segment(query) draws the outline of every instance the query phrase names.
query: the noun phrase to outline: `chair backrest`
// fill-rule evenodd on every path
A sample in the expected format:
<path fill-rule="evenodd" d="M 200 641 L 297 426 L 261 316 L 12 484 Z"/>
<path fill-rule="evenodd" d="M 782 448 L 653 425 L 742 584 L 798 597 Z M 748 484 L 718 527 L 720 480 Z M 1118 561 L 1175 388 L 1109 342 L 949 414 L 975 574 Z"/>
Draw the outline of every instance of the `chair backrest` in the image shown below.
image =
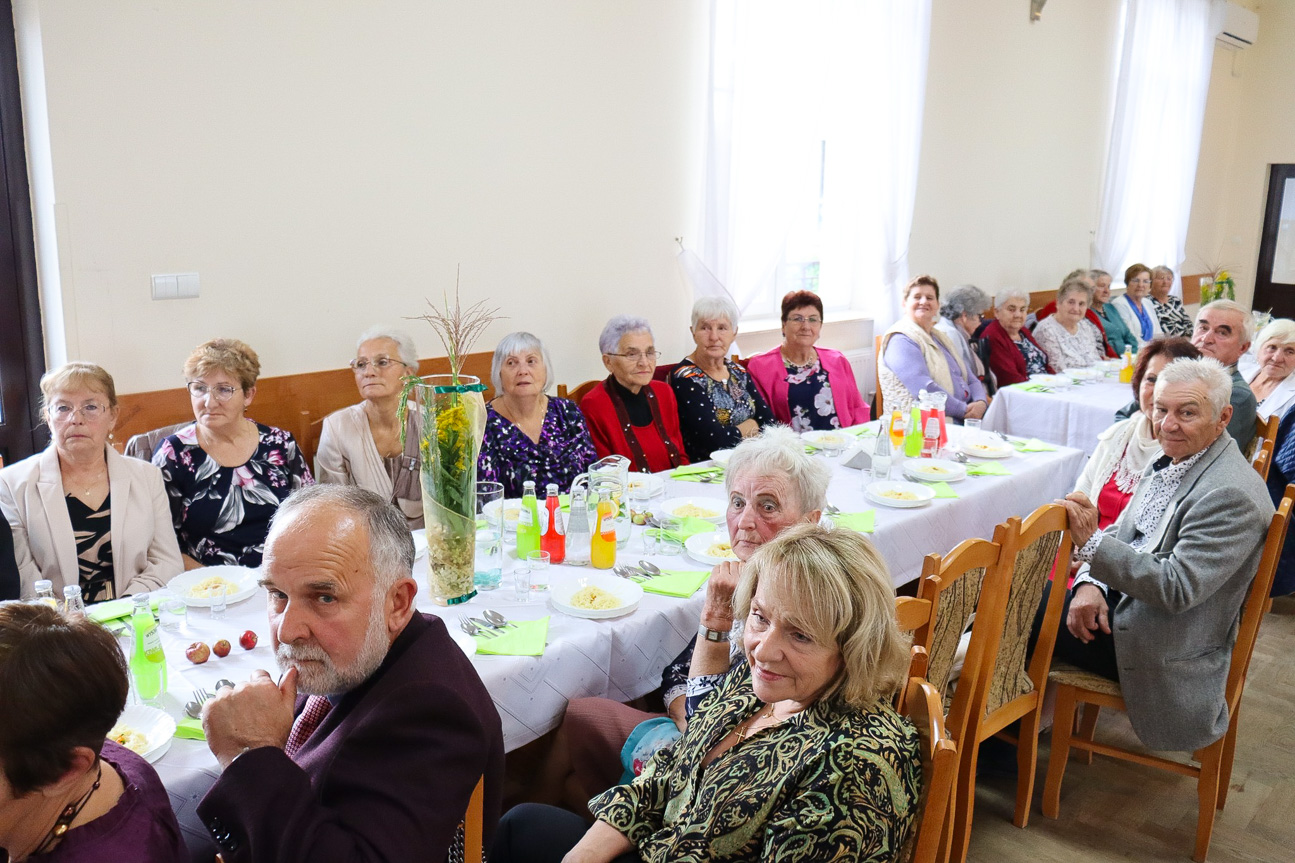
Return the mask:
<path fill-rule="evenodd" d="M 911 678 L 907 687 L 904 712 L 918 729 L 922 766 L 922 789 L 917 820 L 905 854 L 900 857 L 910 863 L 934 863 L 941 848 L 941 835 L 954 787 L 958 766 L 957 746 L 945 734 L 940 693 L 928 682 L 920 678 Z"/>
<path fill-rule="evenodd" d="M 590 380 L 579 385 L 566 397 L 577 404 L 590 392 L 602 382 L 602 380 Z M 560 397 L 563 394 L 559 393 Z"/>
<path fill-rule="evenodd" d="M 1266 418 L 1256 416 L 1255 423 L 1255 434 L 1245 451 L 1247 458 L 1253 460 L 1262 449 L 1265 441 L 1269 443 L 1268 449 L 1270 453 L 1275 446 L 1280 419 L 1279 415 Z"/>
<path fill-rule="evenodd" d="M 679 363 L 666 363 L 657 365 L 653 374 L 653 380 L 664 382 L 668 380 L 671 373 L 678 367 Z"/>
<path fill-rule="evenodd" d="M 484 863 L 484 776 L 478 780 L 471 797 L 462 823 L 463 837 L 463 863 Z"/>
<path fill-rule="evenodd" d="M 166 437 L 191 424 L 192 420 L 166 426 L 131 436 L 125 444 L 124 455 L 147 461 L 151 461 L 152 456 L 157 447 Z"/>
<path fill-rule="evenodd" d="M 1271 464 L 1272 450 L 1272 445 L 1269 441 L 1264 441 L 1261 448 L 1252 461 L 1252 465 L 1261 478 L 1266 482 L 1267 480 Z"/>
<path fill-rule="evenodd" d="M 913 634 L 913 641 L 910 651 L 910 664 L 908 678 L 919 677 L 924 679 L 928 677 L 929 659 L 926 649 L 925 642 L 931 620 L 932 602 L 928 599 L 904 596 L 896 598 L 895 614 L 897 626 L 902 633 Z M 896 695 L 896 708 L 903 711 L 908 688 L 904 687 Z"/>

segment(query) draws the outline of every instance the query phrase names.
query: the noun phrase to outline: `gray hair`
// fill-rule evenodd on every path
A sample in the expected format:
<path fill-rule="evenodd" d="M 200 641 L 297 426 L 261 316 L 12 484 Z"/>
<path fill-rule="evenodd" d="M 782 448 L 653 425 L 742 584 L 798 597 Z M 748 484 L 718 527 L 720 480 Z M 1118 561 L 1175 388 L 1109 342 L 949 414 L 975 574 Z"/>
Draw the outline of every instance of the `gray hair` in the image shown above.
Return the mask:
<path fill-rule="evenodd" d="M 374 325 L 363 332 L 356 341 L 356 352 L 365 342 L 377 339 L 390 339 L 396 343 L 400 361 L 416 371 L 419 367 L 419 359 L 415 345 L 410 335 L 403 330 L 380 325 Z"/>
<path fill-rule="evenodd" d="M 1088 271 L 1088 275 L 1094 282 L 1103 277 L 1111 279 L 1111 274 L 1104 270 L 1100 269 L 1092 269 Z"/>
<path fill-rule="evenodd" d="M 1086 273 L 1080 276 L 1068 277 L 1063 283 L 1058 291 L 1057 302 L 1059 303 L 1067 296 L 1072 293 L 1081 292 L 1085 295 L 1087 302 L 1091 305 L 1093 298 L 1093 288 Z"/>
<path fill-rule="evenodd" d="M 610 319 L 601 332 L 598 343 L 601 354 L 614 354 L 618 351 L 621 339 L 626 335 L 637 332 L 646 332 L 652 336 L 651 326 L 645 318 L 631 315 L 617 315 Z"/>
<path fill-rule="evenodd" d="M 1173 278 L 1174 274 L 1173 270 L 1169 267 L 1165 265 L 1158 265 L 1151 270 L 1153 279 L 1158 274 L 1166 274 Z"/>
<path fill-rule="evenodd" d="M 701 322 L 716 320 L 722 318 L 726 319 L 734 333 L 737 333 L 739 313 L 737 307 L 733 301 L 726 297 L 718 296 L 711 296 L 697 299 L 692 307 L 690 328 L 695 329 Z"/>
<path fill-rule="evenodd" d="M 1245 344 L 1253 343 L 1255 332 L 1255 321 L 1250 311 L 1233 300 L 1219 299 L 1203 305 L 1197 312 L 1196 319 L 1199 320 L 1200 314 L 1209 309 L 1213 309 L 1236 312 L 1242 318 L 1243 336 Z"/>
<path fill-rule="evenodd" d="M 1162 385 L 1177 384 L 1204 384 L 1216 421 L 1221 415 L 1223 410 L 1230 402 L 1232 391 L 1232 377 L 1219 361 L 1211 357 L 1201 357 L 1196 359 L 1182 358 L 1174 360 L 1163 369 L 1156 381 L 1156 391 L 1160 392 Z"/>
<path fill-rule="evenodd" d="M 1063 284 L 1072 280 L 1079 279 L 1089 279 L 1091 278 L 1089 269 L 1083 268 L 1077 268 L 1068 273 L 1063 279 Z"/>
<path fill-rule="evenodd" d="M 374 574 L 374 597 L 383 597 L 399 579 L 411 577 L 415 558 L 414 544 L 403 513 L 386 499 L 369 490 L 356 486 L 333 484 L 317 484 L 299 489 L 287 497 L 278 507 L 271 521 L 270 532 L 296 510 L 306 509 L 313 510 L 332 506 L 352 515 L 366 524 L 369 541 L 369 558 Z"/>
<path fill-rule="evenodd" d="M 1028 305 L 1029 301 L 1029 293 L 1017 288 L 1003 288 L 994 295 L 994 305 L 996 308 L 1014 299 L 1024 300 Z"/>
<path fill-rule="evenodd" d="M 501 370 L 503 364 L 509 357 L 518 355 L 526 351 L 534 351 L 540 353 L 545 367 L 545 377 L 541 390 L 546 392 L 553 377 L 553 368 L 548 351 L 539 338 L 529 332 L 519 331 L 504 336 L 495 348 L 492 359 L 490 376 L 492 385 L 496 394 L 502 393 Z"/>
<path fill-rule="evenodd" d="M 968 284 L 955 286 L 942 300 L 939 309 L 940 315 L 951 320 L 955 320 L 964 314 L 979 315 L 988 309 L 991 303 L 987 294 L 976 286 Z"/>
<path fill-rule="evenodd" d="M 1295 344 L 1295 320 L 1278 318 L 1273 320 L 1260 331 L 1256 339 L 1257 349 L 1261 350 L 1267 342 L 1276 341 L 1280 346 Z"/>
<path fill-rule="evenodd" d="M 786 425 L 769 426 L 757 437 L 745 440 L 735 448 L 725 471 L 725 490 L 730 491 L 734 480 L 739 474 L 746 473 L 758 476 L 786 476 L 795 491 L 802 513 L 823 509 L 827 502 L 826 494 L 832 472 L 823 461 L 810 456 L 805 452 L 804 441 Z"/>

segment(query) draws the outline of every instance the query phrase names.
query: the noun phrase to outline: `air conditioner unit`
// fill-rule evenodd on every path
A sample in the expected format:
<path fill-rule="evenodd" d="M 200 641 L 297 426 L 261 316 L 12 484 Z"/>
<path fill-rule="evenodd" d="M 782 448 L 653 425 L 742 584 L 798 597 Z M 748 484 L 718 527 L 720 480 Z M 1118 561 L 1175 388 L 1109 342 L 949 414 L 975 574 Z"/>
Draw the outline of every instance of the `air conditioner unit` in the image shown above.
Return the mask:
<path fill-rule="evenodd" d="M 1259 14 L 1234 2 L 1227 2 L 1224 9 L 1220 31 L 1215 38 L 1227 45 L 1242 49 L 1252 46 L 1257 38 L 1259 25 Z"/>

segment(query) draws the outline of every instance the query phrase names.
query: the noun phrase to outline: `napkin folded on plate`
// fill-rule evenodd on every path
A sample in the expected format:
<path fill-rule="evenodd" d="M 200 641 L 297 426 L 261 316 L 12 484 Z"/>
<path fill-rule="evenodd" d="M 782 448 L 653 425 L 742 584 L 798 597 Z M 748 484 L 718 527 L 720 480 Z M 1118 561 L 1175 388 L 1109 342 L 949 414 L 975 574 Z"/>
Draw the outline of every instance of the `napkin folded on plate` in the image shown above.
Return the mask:
<path fill-rule="evenodd" d="M 1015 440 L 1011 442 L 1012 446 L 1019 452 L 1042 452 L 1057 451 L 1057 446 L 1042 441 L 1037 438 L 1032 438 L 1026 441 Z"/>
<path fill-rule="evenodd" d="M 704 464 L 690 465 L 678 468 L 670 473 L 670 479 L 679 479 L 693 481 L 699 480 L 699 477 L 694 475 L 702 475 L 718 473 L 722 473 L 724 469 L 723 466 L 717 463 L 702 463 Z"/>
<path fill-rule="evenodd" d="M 538 620 L 511 620 L 514 625 L 500 630 L 494 630 L 500 634 L 493 636 L 474 636 L 478 654 L 495 655 L 538 656 L 543 654 L 550 618 L 547 616 Z"/>
<path fill-rule="evenodd" d="M 939 482 L 930 484 L 930 488 L 935 492 L 935 499 L 955 499 L 959 497 L 957 493 L 948 482 Z"/>
<path fill-rule="evenodd" d="M 837 513 L 830 516 L 837 525 L 846 528 L 865 533 L 873 533 L 875 529 L 875 510 L 868 510 L 863 512 L 853 513 Z"/>
<path fill-rule="evenodd" d="M 683 598 L 691 597 L 706 581 L 710 574 L 710 570 L 694 571 L 683 571 L 663 570 L 663 574 L 640 582 L 645 592 Z"/>
<path fill-rule="evenodd" d="M 678 542 L 682 544 L 695 535 L 710 532 L 717 530 L 717 526 L 706 520 L 694 517 L 686 517 L 681 523 L 678 529 L 669 530 L 657 528 L 649 528 L 647 532 L 655 536 L 661 536 Z"/>
<path fill-rule="evenodd" d="M 133 601 L 129 598 L 123 598 L 90 605 L 86 611 L 86 616 L 91 620 L 98 623 L 103 623 L 128 617 L 133 613 Z M 150 602 L 151 607 L 154 612 L 158 611 L 159 600 L 153 597 Z"/>
<path fill-rule="evenodd" d="M 177 720 L 175 737 L 183 739 L 206 740 L 205 734 L 203 730 L 201 720 L 187 717 Z"/>
<path fill-rule="evenodd" d="M 1012 474 L 999 463 L 989 462 L 983 462 L 981 463 L 971 463 L 967 465 L 968 474 L 976 476 L 1008 476 Z"/>

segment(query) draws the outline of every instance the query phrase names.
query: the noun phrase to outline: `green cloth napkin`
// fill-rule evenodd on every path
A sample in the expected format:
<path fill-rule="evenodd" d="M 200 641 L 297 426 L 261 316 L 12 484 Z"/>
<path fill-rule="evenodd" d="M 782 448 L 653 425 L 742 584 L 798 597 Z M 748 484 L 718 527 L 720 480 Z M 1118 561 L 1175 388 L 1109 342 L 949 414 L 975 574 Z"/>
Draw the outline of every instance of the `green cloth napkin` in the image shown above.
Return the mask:
<path fill-rule="evenodd" d="M 842 527 L 865 533 L 873 533 L 875 529 L 875 510 L 868 510 L 863 512 L 853 513 L 838 513 L 830 516 L 836 524 Z"/>
<path fill-rule="evenodd" d="M 684 598 L 690 597 L 703 585 L 710 575 L 710 570 L 696 571 L 678 571 L 664 570 L 662 575 L 641 582 L 643 589 L 647 592 L 663 595 Z"/>
<path fill-rule="evenodd" d="M 718 473 L 706 474 L 685 475 L 671 478 L 679 481 L 694 482 L 700 483 L 706 481 L 708 477 L 720 478 L 724 475 L 721 469 Z"/>
<path fill-rule="evenodd" d="M 1043 384 L 1032 382 L 1015 385 L 1020 389 L 1025 391 L 1043 393 L 1048 393 L 1052 390 Z"/>
<path fill-rule="evenodd" d="M 91 605 L 86 609 L 86 616 L 93 621 L 101 624 L 111 621 L 129 617 L 133 610 L 133 601 L 129 598 L 123 598 Z M 156 598 L 151 598 L 150 605 L 153 611 L 157 612 L 160 601 Z"/>
<path fill-rule="evenodd" d="M 959 497 L 957 493 L 948 482 L 941 481 L 929 485 L 934 490 L 936 499 L 955 499 Z"/>
<path fill-rule="evenodd" d="M 683 479 L 696 474 L 706 474 L 723 471 L 723 466 L 716 463 L 702 464 L 690 465 L 678 468 L 671 472 L 670 478 L 675 479 Z"/>
<path fill-rule="evenodd" d="M 1000 464 L 995 462 L 984 462 L 980 463 L 972 463 L 967 465 L 968 473 L 974 476 L 1007 476 L 1011 475 L 1009 471 Z"/>
<path fill-rule="evenodd" d="M 205 741 L 206 737 L 199 719 L 192 719 L 187 716 L 177 721 L 177 728 L 175 733 L 175 737 L 183 739 L 189 739 Z"/>
<path fill-rule="evenodd" d="M 695 535 L 710 532 L 717 530 L 717 526 L 703 519 L 689 516 L 682 521 L 679 528 L 674 530 L 668 530 L 657 528 L 650 528 L 647 532 L 676 541 L 682 544 Z"/>
<path fill-rule="evenodd" d="M 858 437 L 874 437 L 877 433 L 877 429 L 873 426 L 864 424 L 843 429 L 842 431 Z"/>
<path fill-rule="evenodd" d="M 492 637 L 474 636 L 478 654 L 495 655 L 538 656 L 543 654 L 550 617 L 547 616 L 538 620 L 526 621 L 514 620 L 515 627 L 508 627 L 502 630 L 495 630 L 500 634 Z"/>
<path fill-rule="evenodd" d="M 1027 441 L 1016 440 L 1011 442 L 1013 447 L 1019 452 L 1043 452 L 1056 451 L 1058 447 L 1042 441 L 1036 438 L 1032 438 Z"/>

